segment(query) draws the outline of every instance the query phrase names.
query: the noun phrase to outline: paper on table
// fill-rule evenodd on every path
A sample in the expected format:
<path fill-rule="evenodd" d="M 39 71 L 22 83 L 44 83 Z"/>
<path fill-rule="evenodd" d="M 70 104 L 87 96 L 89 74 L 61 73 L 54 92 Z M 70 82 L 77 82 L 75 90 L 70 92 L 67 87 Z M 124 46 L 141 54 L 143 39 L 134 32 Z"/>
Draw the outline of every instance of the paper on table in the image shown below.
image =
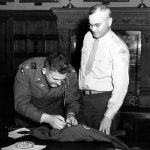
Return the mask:
<path fill-rule="evenodd" d="M 24 150 L 19 148 L 16 148 L 15 144 L 12 144 L 12 145 L 6 147 L 3 147 L 1 150 Z M 41 150 L 44 149 L 46 147 L 46 145 L 34 145 L 33 148 L 27 149 L 26 150 Z M 25 149 L 24 149 L 25 150 Z"/>
<path fill-rule="evenodd" d="M 20 128 L 13 131 L 11 131 L 8 133 L 8 137 L 15 139 L 28 135 L 29 135 L 29 133 L 27 134 L 21 134 L 17 132 L 24 131 L 31 131 L 29 129 L 25 128 Z"/>

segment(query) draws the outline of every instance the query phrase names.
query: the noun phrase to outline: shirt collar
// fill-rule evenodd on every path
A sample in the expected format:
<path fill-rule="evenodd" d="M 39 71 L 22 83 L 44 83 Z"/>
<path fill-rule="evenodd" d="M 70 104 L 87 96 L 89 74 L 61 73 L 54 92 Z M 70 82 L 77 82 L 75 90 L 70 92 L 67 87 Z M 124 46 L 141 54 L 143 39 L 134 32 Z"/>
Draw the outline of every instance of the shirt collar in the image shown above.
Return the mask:
<path fill-rule="evenodd" d="M 100 42 L 109 40 L 112 34 L 113 33 L 111 29 L 102 37 L 100 38 L 99 39 Z"/>

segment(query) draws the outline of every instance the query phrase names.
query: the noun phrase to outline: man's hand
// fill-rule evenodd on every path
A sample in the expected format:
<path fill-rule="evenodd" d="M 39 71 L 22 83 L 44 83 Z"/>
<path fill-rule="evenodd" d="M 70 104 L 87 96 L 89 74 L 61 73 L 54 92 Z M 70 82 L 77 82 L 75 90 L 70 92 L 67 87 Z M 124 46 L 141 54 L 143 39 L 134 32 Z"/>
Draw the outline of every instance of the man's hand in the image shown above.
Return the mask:
<path fill-rule="evenodd" d="M 106 117 L 105 116 L 101 122 L 100 126 L 99 131 L 103 132 L 109 135 L 110 134 L 110 130 L 112 122 L 112 120 Z"/>
<path fill-rule="evenodd" d="M 66 121 L 67 125 L 69 126 L 73 125 L 77 125 L 78 123 L 74 115 L 68 115 Z"/>
<path fill-rule="evenodd" d="M 51 125 L 53 127 L 51 128 L 59 129 L 63 129 L 66 124 L 65 120 L 62 116 L 58 115 L 52 115 L 46 114 L 46 116 L 44 118 L 44 122 L 45 122 Z"/>

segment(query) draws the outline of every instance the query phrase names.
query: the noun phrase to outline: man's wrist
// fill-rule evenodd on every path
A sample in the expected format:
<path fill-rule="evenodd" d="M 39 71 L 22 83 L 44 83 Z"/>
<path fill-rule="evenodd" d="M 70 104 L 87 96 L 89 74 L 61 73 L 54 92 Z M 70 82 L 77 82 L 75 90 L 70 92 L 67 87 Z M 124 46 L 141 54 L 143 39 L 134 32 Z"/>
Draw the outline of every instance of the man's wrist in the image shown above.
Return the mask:
<path fill-rule="evenodd" d="M 71 112 L 70 111 L 67 115 L 67 118 L 71 117 L 75 117 L 75 113 Z"/>
<path fill-rule="evenodd" d="M 48 120 L 46 119 L 48 115 L 49 114 L 43 113 L 40 120 L 40 124 L 41 123 L 47 122 L 44 120 Z"/>
<path fill-rule="evenodd" d="M 104 118 L 111 120 L 113 120 L 113 118 L 108 117 L 104 115 Z"/>

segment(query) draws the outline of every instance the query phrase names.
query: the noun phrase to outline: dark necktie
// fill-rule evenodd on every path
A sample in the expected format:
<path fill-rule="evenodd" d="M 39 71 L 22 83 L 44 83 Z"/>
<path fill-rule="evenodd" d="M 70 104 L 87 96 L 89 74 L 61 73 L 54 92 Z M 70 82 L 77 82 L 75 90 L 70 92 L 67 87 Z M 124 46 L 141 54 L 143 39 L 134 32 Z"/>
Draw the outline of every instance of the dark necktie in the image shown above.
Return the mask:
<path fill-rule="evenodd" d="M 91 71 L 95 58 L 95 55 L 98 48 L 98 44 L 99 40 L 97 39 L 94 41 L 93 48 L 90 53 L 89 57 L 85 70 L 85 75 L 88 75 Z"/>

